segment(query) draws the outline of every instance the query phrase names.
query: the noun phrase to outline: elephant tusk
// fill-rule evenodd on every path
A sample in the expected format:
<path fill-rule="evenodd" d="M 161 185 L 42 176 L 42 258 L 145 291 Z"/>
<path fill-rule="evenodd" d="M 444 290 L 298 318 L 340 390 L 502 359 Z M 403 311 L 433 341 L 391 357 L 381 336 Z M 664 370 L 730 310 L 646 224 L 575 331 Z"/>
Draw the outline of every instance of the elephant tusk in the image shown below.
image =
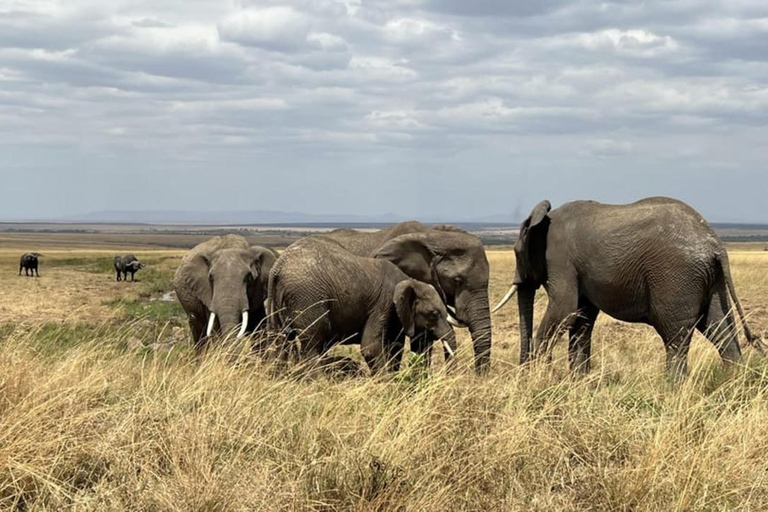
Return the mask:
<path fill-rule="evenodd" d="M 206 337 L 210 337 L 212 333 L 214 328 L 215 320 L 216 316 L 214 312 L 211 312 L 210 315 L 206 333 Z"/>
<path fill-rule="evenodd" d="M 452 326 L 460 328 L 465 328 L 468 326 L 459 320 L 458 319 L 454 309 L 450 306 L 446 305 L 447 316 L 447 320 Z"/>
<path fill-rule="evenodd" d="M 517 289 L 517 285 L 513 284 L 507 293 L 499 303 L 492 311 L 492 314 L 496 312 L 504 306 L 512 297 L 516 293 Z"/>
<path fill-rule="evenodd" d="M 443 339 L 442 342 L 446 352 L 448 353 L 450 357 L 453 357 L 454 356 L 454 352 L 447 341 Z"/>
<path fill-rule="evenodd" d="M 447 320 L 449 324 L 455 327 L 460 328 L 465 328 L 468 326 L 467 325 L 461 322 L 454 317 L 449 313 L 447 313 Z"/>
<path fill-rule="evenodd" d="M 240 338 L 244 336 L 247 328 L 248 322 L 248 317 L 249 313 L 247 309 L 242 312 L 242 322 L 241 327 L 238 333 L 237 338 Z"/>

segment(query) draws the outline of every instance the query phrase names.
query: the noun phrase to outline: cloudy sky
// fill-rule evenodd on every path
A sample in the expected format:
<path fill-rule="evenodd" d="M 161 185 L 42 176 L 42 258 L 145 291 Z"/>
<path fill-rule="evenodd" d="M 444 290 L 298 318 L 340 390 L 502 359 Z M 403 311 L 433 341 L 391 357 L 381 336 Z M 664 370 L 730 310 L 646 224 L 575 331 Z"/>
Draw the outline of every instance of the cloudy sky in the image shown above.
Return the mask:
<path fill-rule="evenodd" d="M 102 210 L 277 210 L 322 213 L 376 214 L 390 212 L 406 217 L 471 219 L 500 213 L 523 217 L 537 201 L 548 197 L 555 205 L 579 197 L 622 203 L 653 194 L 684 198 L 714 221 L 768 221 L 768 3 L 764 0 L 609 0 L 605 1 L 515 0 L 303 0 L 288 1 L 116 0 L 0 0 L 0 218 L 58 217 Z"/>

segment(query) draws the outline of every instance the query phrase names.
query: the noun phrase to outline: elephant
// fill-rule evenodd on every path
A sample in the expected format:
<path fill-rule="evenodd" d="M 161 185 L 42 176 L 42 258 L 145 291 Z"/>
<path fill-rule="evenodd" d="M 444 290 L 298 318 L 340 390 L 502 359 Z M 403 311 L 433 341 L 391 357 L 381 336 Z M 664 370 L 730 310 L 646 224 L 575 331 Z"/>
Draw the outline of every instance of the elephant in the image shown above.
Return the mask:
<path fill-rule="evenodd" d="M 204 351 L 208 340 L 215 330 L 224 335 L 239 327 L 238 338 L 253 332 L 258 328 L 266 327 L 265 319 L 266 313 L 264 304 L 267 294 L 269 272 L 278 256 L 272 249 L 259 246 L 250 246 L 244 237 L 237 235 L 216 236 L 194 247 L 183 257 L 174 277 L 174 289 L 179 300 L 187 314 L 193 340 L 198 353 Z"/>
<path fill-rule="evenodd" d="M 35 276 L 40 277 L 38 268 L 39 264 L 38 258 L 42 256 L 40 253 L 33 252 L 23 254 L 20 259 L 19 275 L 20 277 L 23 268 L 26 276 Z"/>
<path fill-rule="evenodd" d="M 477 373 L 485 373 L 490 369 L 491 346 L 491 323 L 488 294 L 489 264 L 482 243 L 479 238 L 456 227 L 447 225 L 428 227 L 416 221 L 408 221 L 374 232 L 362 232 L 349 229 L 341 229 L 315 236 L 335 241 L 353 254 L 388 260 L 395 264 L 408 276 L 435 287 L 448 309 L 449 314 L 459 322 L 454 325 L 468 326 L 473 342 L 475 369 Z"/>
<path fill-rule="evenodd" d="M 572 369 L 587 373 L 590 369 L 591 335 L 600 310 L 621 321 L 650 324 L 662 338 L 666 351 L 666 371 L 679 380 L 687 374 L 687 355 L 693 330 L 697 329 L 716 346 L 724 363 L 741 361 L 735 321 L 729 302 L 730 295 L 741 318 L 746 339 L 758 348 L 762 348 L 749 329 L 732 280 L 727 251 L 713 230 L 697 211 L 679 200 L 662 197 L 654 197 L 623 205 L 602 204 L 594 201 L 574 201 L 552 211 L 549 200 L 540 202 L 521 226 L 515 247 L 516 269 L 512 287 L 493 311 L 498 311 L 517 291 L 520 322 L 521 363 L 548 351 L 549 343 L 565 331 L 569 331 L 569 361 Z M 541 285 L 550 299 L 545 314 L 538 328 L 531 352 L 534 294 Z"/>
<path fill-rule="evenodd" d="M 121 279 L 127 282 L 127 277 L 130 272 L 131 276 L 131 281 L 135 282 L 135 273 L 146 266 L 138 260 L 133 254 L 126 254 L 124 255 L 116 255 L 114 258 L 114 268 L 116 272 L 116 281 L 121 281 Z"/>
<path fill-rule="evenodd" d="M 332 240 L 315 237 L 309 237 L 296 242 L 284 251 L 271 270 L 269 285 L 269 313 L 270 331 L 286 333 L 288 343 L 299 334 L 301 359 L 320 358 L 336 344 L 359 344 L 362 355 L 372 372 L 377 373 L 386 368 L 392 371 L 399 369 L 404 343 L 404 334 L 411 338 L 414 350 L 428 358 L 432 339 L 440 339 L 449 355 L 449 365 L 456 348 L 456 335 L 447 320 L 448 313 L 440 296 L 433 286 L 410 278 L 390 261 L 354 255 Z"/>

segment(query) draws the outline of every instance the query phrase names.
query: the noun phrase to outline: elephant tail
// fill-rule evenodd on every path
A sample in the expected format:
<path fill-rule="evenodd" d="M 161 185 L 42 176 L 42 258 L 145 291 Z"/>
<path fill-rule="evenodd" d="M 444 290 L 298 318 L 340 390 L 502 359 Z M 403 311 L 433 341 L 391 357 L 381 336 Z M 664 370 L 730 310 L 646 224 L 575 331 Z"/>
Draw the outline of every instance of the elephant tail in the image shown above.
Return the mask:
<path fill-rule="evenodd" d="M 729 261 L 727 253 L 724 251 L 717 257 L 722 271 L 729 294 L 734 304 L 741 321 L 743 330 L 748 343 L 758 350 L 760 353 L 765 354 L 765 348 L 760 338 L 754 335 L 747 322 L 745 314 L 739 299 L 736 293 L 731 273 Z"/>

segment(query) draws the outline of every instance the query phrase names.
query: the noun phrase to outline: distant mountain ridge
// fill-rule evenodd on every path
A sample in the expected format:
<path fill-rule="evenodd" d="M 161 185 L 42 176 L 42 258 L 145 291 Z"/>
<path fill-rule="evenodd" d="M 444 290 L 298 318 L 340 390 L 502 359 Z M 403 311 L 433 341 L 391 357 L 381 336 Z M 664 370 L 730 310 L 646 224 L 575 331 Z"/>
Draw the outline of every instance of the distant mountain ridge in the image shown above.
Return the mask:
<path fill-rule="evenodd" d="M 524 218 L 515 218 L 514 214 L 487 215 L 474 217 L 458 215 L 450 217 L 430 215 L 420 216 L 406 216 L 390 213 L 366 215 L 352 214 L 315 214 L 270 210 L 195 211 L 191 210 L 102 210 L 79 215 L 72 215 L 55 218 L 28 218 L 0 219 L 0 222 L 24 222 L 105 224 L 210 225 L 218 226 L 227 225 L 243 226 L 248 225 L 286 225 L 299 226 L 322 225 L 387 225 L 414 219 L 430 224 L 444 223 L 462 225 L 494 225 L 517 226 Z M 717 229 L 758 230 L 768 229 L 768 223 L 731 221 L 715 221 L 709 223 Z"/>
<path fill-rule="evenodd" d="M 383 224 L 393 224 L 414 218 L 388 213 L 373 215 L 335 214 L 309 214 L 301 212 L 291 212 L 268 210 L 228 211 L 195 211 L 161 210 L 135 211 L 125 210 L 105 210 L 55 220 L 59 222 L 163 224 L 218 225 L 299 224 L 364 224 L 368 223 Z M 500 215 L 475 218 L 456 218 L 426 217 L 417 219 L 429 223 L 473 222 L 484 223 L 508 223 L 517 224 L 509 215 Z"/>
<path fill-rule="evenodd" d="M 121 223 L 163 224 L 262 224 L 276 224 L 358 222 L 389 222 L 396 223 L 404 220 L 392 214 L 386 214 L 374 216 L 333 214 L 307 214 L 300 212 L 290 212 L 266 210 L 232 211 L 190 211 L 168 210 L 136 211 L 111 210 L 93 212 L 70 219 L 80 222 Z"/>

